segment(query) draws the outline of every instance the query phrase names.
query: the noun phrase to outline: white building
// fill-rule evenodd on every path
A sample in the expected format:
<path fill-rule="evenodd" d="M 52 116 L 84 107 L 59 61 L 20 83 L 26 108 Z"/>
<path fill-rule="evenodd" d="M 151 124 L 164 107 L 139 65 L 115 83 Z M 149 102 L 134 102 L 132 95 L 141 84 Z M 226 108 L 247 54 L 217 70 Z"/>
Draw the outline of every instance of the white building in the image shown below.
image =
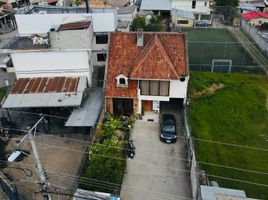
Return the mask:
<path fill-rule="evenodd" d="M 210 16 L 211 12 L 210 7 L 209 9 L 210 1 L 208 0 L 172 0 L 172 8 L 180 10 L 184 10 L 188 11 L 193 12 L 194 15 L 196 20 L 210 20 Z"/>

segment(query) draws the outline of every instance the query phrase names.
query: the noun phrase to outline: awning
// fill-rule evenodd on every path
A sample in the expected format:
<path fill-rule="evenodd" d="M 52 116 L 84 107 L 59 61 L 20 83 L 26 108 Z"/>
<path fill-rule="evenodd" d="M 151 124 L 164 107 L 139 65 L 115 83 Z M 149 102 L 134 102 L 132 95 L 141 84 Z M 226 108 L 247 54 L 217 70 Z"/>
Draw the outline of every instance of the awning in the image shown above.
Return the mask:
<path fill-rule="evenodd" d="M 82 100 L 84 91 L 87 86 L 87 82 L 86 77 L 41 77 L 39 78 L 23 78 L 18 80 L 13 87 L 10 93 L 7 97 L 2 106 L 4 108 L 18 108 L 57 107 L 76 107 L 81 105 Z"/>
<path fill-rule="evenodd" d="M 94 88 L 90 93 L 90 94 L 83 104 L 82 108 L 78 108 L 74 109 L 68 120 L 65 125 L 65 126 L 74 127 L 90 127 L 94 126 L 97 122 L 102 106 L 104 98 L 103 88 Z"/>
<path fill-rule="evenodd" d="M 140 10 L 163 10 L 163 11 L 165 10 L 170 11 L 172 8 L 171 1 L 169 0 L 158 0 L 157 2 L 154 0 L 142 0 L 140 8 Z"/>

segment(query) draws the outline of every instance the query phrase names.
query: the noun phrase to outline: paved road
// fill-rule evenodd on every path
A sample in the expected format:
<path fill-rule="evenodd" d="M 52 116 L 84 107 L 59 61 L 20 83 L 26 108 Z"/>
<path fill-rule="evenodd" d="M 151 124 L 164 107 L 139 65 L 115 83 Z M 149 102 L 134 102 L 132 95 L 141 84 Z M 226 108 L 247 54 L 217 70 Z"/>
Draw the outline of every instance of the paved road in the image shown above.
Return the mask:
<path fill-rule="evenodd" d="M 188 172 L 186 173 L 180 170 L 186 170 L 186 163 L 179 159 L 185 159 L 185 144 L 183 140 L 179 140 L 173 144 L 166 144 L 159 141 L 159 126 L 158 122 L 150 122 L 143 120 L 137 120 L 133 128 L 132 138 L 136 147 L 136 155 L 134 159 L 127 162 L 127 172 L 125 175 L 121 192 L 121 198 L 129 200 L 142 200 L 140 199 L 153 200 L 158 199 L 165 200 L 174 199 L 191 198 Z"/>

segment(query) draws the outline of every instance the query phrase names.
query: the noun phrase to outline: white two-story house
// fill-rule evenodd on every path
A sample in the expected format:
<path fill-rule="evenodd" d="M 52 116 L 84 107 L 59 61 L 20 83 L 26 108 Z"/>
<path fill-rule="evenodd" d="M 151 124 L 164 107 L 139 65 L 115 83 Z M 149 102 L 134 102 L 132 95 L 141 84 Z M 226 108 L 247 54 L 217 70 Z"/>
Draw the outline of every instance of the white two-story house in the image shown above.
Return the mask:
<path fill-rule="evenodd" d="M 181 99 L 185 104 L 187 96 L 187 90 L 189 74 L 187 59 L 187 50 L 185 42 L 185 37 L 183 33 L 160 33 L 148 32 L 144 33 L 140 32 L 132 32 L 128 33 L 118 32 L 111 33 L 109 52 L 109 58 L 107 71 L 105 101 L 106 99 L 106 110 L 110 113 L 117 115 L 129 115 L 133 113 L 141 113 L 144 111 L 150 111 L 157 110 L 157 106 L 163 102 L 168 102 L 172 99 Z"/>
<path fill-rule="evenodd" d="M 211 15 L 210 2 L 209 0 L 172 0 L 172 8 L 175 9 L 188 11 L 193 13 L 195 17 L 195 20 L 209 20 L 211 19 Z"/>

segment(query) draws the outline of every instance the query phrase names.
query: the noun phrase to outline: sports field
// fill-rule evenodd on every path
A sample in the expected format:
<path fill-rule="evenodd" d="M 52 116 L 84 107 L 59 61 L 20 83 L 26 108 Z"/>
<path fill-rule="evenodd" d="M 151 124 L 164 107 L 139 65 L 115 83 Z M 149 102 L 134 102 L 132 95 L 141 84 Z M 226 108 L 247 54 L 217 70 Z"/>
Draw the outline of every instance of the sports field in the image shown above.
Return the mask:
<path fill-rule="evenodd" d="M 241 44 L 238 43 L 236 39 L 229 30 L 223 28 L 211 29 L 198 29 L 183 29 L 183 32 L 187 33 L 188 44 L 189 58 L 189 63 L 192 70 L 194 67 L 207 66 L 212 66 L 212 59 L 232 59 L 232 66 L 256 66 L 256 64 L 250 57 Z"/>

